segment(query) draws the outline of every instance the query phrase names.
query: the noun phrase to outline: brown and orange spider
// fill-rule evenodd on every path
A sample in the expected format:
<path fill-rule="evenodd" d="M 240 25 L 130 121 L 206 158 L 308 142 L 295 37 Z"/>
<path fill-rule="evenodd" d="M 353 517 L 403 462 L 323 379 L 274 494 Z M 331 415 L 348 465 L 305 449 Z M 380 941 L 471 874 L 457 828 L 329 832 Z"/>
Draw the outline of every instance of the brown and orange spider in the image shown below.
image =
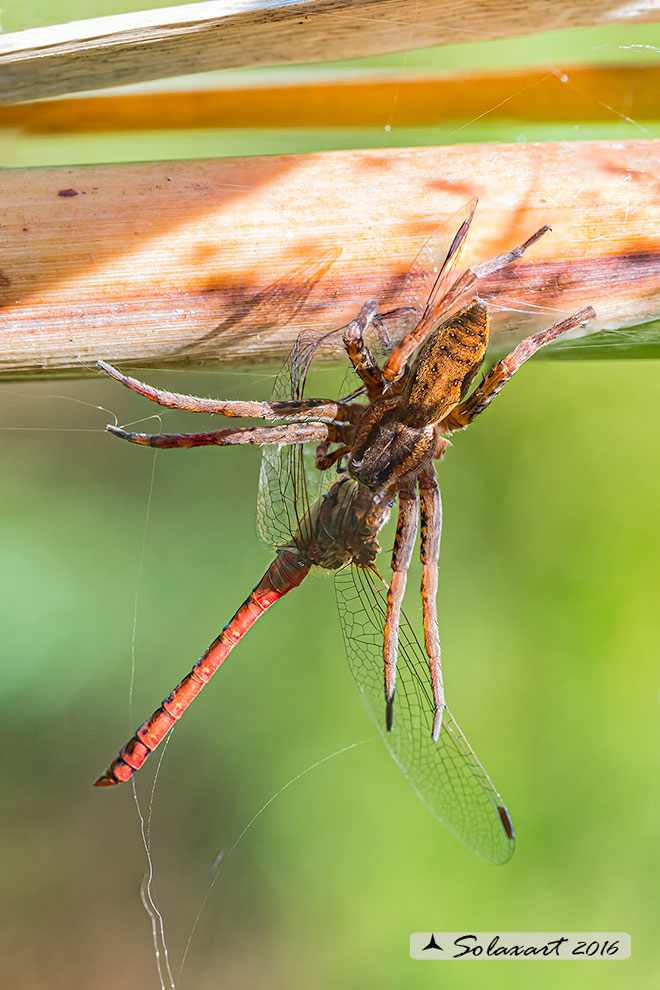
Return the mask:
<path fill-rule="evenodd" d="M 187 676 L 136 733 L 96 783 L 103 787 L 129 779 L 166 735 L 259 616 L 303 580 L 314 566 L 335 571 L 339 609 L 349 661 L 368 707 L 392 754 L 426 804 L 449 828 L 478 853 L 493 862 L 506 862 L 514 848 L 513 824 L 500 797 L 445 704 L 436 603 L 442 510 L 434 462 L 442 458 L 451 434 L 468 426 L 490 403 L 516 371 L 536 350 L 596 315 L 590 306 L 525 339 L 470 392 L 485 358 L 490 326 L 489 306 L 474 293 L 477 281 L 518 259 L 549 228 L 543 227 L 518 248 L 452 278 L 477 203 L 473 200 L 447 248 L 444 231 L 437 231 L 416 259 L 412 272 L 436 262 L 425 307 L 406 306 L 381 314 L 375 302 L 366 302 L 355 319 L 338 333 L 362 386 L 344 401 L 304 397 L 306 373 L 323 337 L 302 334 L 276 383 L 276 398 L 269 402 L 220 401 L 158 390 L 99 362 L 99 368 L 133 390 L 165 407 L 280 422 L 274 425 L 189 434 L 138 434 L 108 426 L 111 433 L 137 444 L 160 448 L 183 448 L 248 444 L 264 445 L 258 511 L 260 532 L 278 551 L 265 575 Z M 424 652 L 401 611 L 408 574 L 420 522 Z M 398 498 L 398 521 L 391 561 L 392 575 L 385 593 L 374 562 L 380 550 L 377 538 Z M 315 465 L 322 472 L 337 464 L 339 476 L 318 499 L 310 498 L 302 452 L 305 444 L 316 444 Z M 371 325 L 385 341 L 392 326 L 399 327 L 398 340 L 381 366 L 364 338 Z"/>

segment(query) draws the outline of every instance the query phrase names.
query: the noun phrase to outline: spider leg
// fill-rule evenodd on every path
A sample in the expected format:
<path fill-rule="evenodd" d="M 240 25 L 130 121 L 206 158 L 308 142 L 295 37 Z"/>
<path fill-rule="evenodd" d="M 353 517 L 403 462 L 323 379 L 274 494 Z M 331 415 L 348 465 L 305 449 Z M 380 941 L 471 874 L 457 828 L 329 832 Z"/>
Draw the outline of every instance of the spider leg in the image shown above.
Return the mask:
<path fill-rule="evenodd" d="M 344 346 L 356 372 L 364 383 L 367 389 L 368 396 L 372 400 L 382 395 L 385 383 L 380 369 L 364 341 L 363 336 L 368 326 L 373 323 L 382 326 L 379 319 L 379 311 L 377 303 L 373 300 L 365 303 L 358 314 L 346 327 L 343 337 Z"/>
<path fill-rule="evenodd" d="M 521 245 L 489 261 L 474 266 L 463 272 L 441 296 L 431 304 L 431 300 L 415 329 L 404 337 L 393 349 L 382 370 L 385 380 L 390 383 L 399 377 L 412 354 L 429 332 L 437 327 L 440 322 L 448 316 L 452 308 L 465 298 L 466 293 L 473 288 L 478 279 L 490 275 L 520 258 L 529 247 L 551 229 L 545 224 Z"/>
<path fill-rule="evenodd" d="M 422 570 L 421 594 L 422 598 L 425 644 L 428 657 L 435 708 L 434 724 L 432 731 L 433 741 L 438 739 L 442 722 L 442 714 L 445 707 L 437 613 L 438 562 L 442 527 L 442 508 L 440 490 L 434 468 L 430 465 L 419 478 L 421 531 L 420 539 Z"/>
<path fill-rule="evenodd" d="M 342 445 L 332 452 L 328 453 L 330 441 L 325 441 L 317 446 L 315 465 L 318 470 L 327 470 L 331 467 L 346 454 L 350 453 L 351 447 L 348 445 Z"/>
<path fill-rule="evenodd" d="M 204 446 L 219 446 L 243 444 L 263 445 L 268 444 L 282 445 L 315 442 L 343 442 L 350 437 L 351 427 L 322 423 L 305 423 L 268 427 L 237 428 L 197 434 L 161 434 L 151 435 L 127 432 L 112 426 L 107 427 L 108 431 L 121 438 L 136 444 L 160 448 L 186 448 Z"/>
<path fill-rule="evenodd" d="M 470 270 L 478 278 L 485 277 L 494 273 L 505 267 L 520 258 L 534 243 L 551 230 L 550 226 L 546 224 L 541 227 L 533 234 L 521 245 L 516 247 L 509 251 L 499 255 L 489 261 L 472 266 Z"/>
<path fill-rule="evenodd" d="M 439 424 L 440 432 L 446 433 L 465 428 L 478 415 L 485 410 L 506 383 L 525 362 L 540 348 L 568 331 L 593 318 L 596 314 L 592 307 L 586 307 L 550 327 L 524 339 L 510 354 L 492 368 L 479 387 L 469 396 L 455 407 Z"/>
<path fill-rule="evenodd" d="M 225 401 L 205 398 L 158 389 L 129 376 L 124 375 L 105 361 L 97 361 L 98 367 L 107 374 L 128 388 L 164 407 L 224 415 L 230 417 L 253 418 L 268 420 L 285 419 L 298 420 L 308 418 L 324 421 L 344 421 L 352 419 L 350 412 L 344 403 L 323 399 L 290 400 L 277 402 L 267 402 L 232 400 Z"/>
<path fill-rule="evenodd" d="M 399 511 L 396 535 L 392 555 L 392 575 L 388 589 L 384 638 L 384 685 L 386 708 L 386 731 L 391 731 L 393 727 L 393 707 L 396 679 L 396 670 L 400 616 L 406 585 L 408 571 L 412 557 L 418 526 L 418 499 L 414 484 L 399 488 Z"/>

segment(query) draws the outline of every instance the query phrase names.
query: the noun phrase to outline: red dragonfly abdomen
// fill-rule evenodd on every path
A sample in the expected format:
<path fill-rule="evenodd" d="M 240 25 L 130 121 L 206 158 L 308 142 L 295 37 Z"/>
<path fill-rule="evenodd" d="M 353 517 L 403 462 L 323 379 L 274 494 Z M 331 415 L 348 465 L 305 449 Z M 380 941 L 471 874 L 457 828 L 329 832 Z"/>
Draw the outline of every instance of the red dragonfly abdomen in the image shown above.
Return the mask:
<path fill-rule="evenodd" d="M 128 780 L 162 741 L 234 648 L 263 613 L 288 592 L 299 585 L 310 570 L 310 564 L 303 562 L 294 550 L 287 549 L 280 552 L 260 581 L 218 637 L 213 642 L 188 674 L 147 721 L 136 732 L 102 776 L 95 782 L 95 786 L 109 786 Z"/>

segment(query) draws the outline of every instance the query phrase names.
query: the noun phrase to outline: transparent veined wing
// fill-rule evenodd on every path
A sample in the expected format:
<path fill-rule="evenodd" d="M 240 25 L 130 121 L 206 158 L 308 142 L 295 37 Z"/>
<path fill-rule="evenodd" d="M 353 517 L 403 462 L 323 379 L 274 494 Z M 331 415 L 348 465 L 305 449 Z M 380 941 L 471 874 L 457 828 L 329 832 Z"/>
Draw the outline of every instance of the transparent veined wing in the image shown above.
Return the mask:
<path fill-rule="evenodd" d="M 319 496 L 325 479 L 315 466 L 315 444 L 295 444 L 278 447 L 264 446 L 262 455 L 257 504 L 257 526 L 260 539 L 269 546 L 279 548 L 289 541 L 310 508 Z M 317 329 L 299 333 L 289 356 L 275 379 L 272 394 L 273 401 L 298 400 L 304 397 L 307 376 L 313 359 L 318 349 L 330 338 L 336 335 L 338 331 L 322 334 Z"/>
<path fill-rule="evenodd" d="M 513 854 L 515 843 L 512 823 L 501 798 L 484 768 L 448 709 L 444 709 L 442 729 L 437 743 L 431 737 L 434 708 L 426 655 L 404 614 L 401 618 L 393 731 L 386 732 L 383 678 L 383 644 L 386 592 L 372 572 L 352 566 L 337 572 L 335 579 L 338 607 L 350 667 L 369 713 L 392 756 L 426 806 L 451 832 L 485 860 L 498 865 L 506 863 Z"/>
<path fill-rule="evenodd" d="M 404 333 L 395 333 L 396 343 L 413 332 L 420 339 L 442 321 L 450 310 L 466 301 L 476 279 L 464 284 L 459 273 L 455 276 L 478 201 L 475 197 L 462 207 L 445 223 L 436 229 L 417 256 L 406 277 L 401 295 L 401 305 L 413 305 L 419 314 L 413 325 L 406 324 Z"/>
<path fill-rule="evenodd" d="M 453 282 L 452 276 L 458 266 L 471 224 L 478 202 L 478 198 L 473 198 L 434 231 L 416 256 L 405 278 L 397 305 L 416 307 L 421 317 L 425 311 L 433 307 L 441 299 Z"/>
<path fill-rule="evenodd" d="M 470 227 L 478 202 L 476 197 L 458 209 L 451 217 L 436 228 L 418 252 L 400 286 L 394 293 L 383 300 L 379 300 L 383 314 L 376 328 L 378 339 L 370 346 L 379 359 L 386 359 L 393 347 L 424 323 L 430 327 L 441 320 L 444 314 L 444 300 L 460 275 L 456 274 Z"/>
<path fill-rule="evenodd" d="M 251 292 L 247 289 L 237 294 L 237 299 L 226 319 L 201 336 L 181 346 L 176 352 L 211 360 L 223 353 L 225 335 L 230 328 L 235 335 L 239 332 L 243 340 L 256 339 L 262 342 L 280 335 L 282 327 L 294 321 L 302 311 L 314 311 L 315 294 L 327 273 L 342 253 L 342 248 L 333 248 L 321 252 L 313 251 L 312 256 L 269 283 Z M 206 291 L 213 292 L 216 288 L 212 283 Z"/>
<path fill-rule="evenodd" d="M 315 466 L 315 445 L 304 444 L 278 447 L 264 446 L 262 454 L 257 504 L 257 529 L 260 540 L 271 548 L 280 548 L 291 539 L 310 506 L 319 496 L 323 478 Z M 315 354 L 322 346 L 340 348 L 343 329 L 329 331 L 316 328 L 302 331 L 298 336 L 288 357 L 275 379 L 271 396 L 274 401 L 298 400 L 304 398 L 307 375 Z M 312 287 L 341 254 L 341 250 L 328 252 L 317 260 L 313 268 L 314 276 Z M 299 309 L 309 292 L 297 300 Z"/>

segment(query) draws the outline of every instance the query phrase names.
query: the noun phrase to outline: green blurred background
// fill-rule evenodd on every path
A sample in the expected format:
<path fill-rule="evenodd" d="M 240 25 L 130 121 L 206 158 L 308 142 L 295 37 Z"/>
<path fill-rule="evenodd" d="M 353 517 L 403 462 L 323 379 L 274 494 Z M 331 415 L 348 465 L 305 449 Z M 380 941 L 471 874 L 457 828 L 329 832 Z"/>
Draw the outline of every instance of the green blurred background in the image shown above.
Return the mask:
<path fill-rule="evenodd" d="M 173 734 L 159 773 L 151 825 L 154 883 L 175 975 L 197 912 L 215 876 L 179 985 L 183 988 L 425 988 L 449 981 L 452 987 L 656 987 L 660 978 L 658 947 L 658 612 L 660 539 L 657 518 L 660 365 L 653 361 L 535 361 L 524 369 L 484 417 L 456 441 L 440 470 L 446 517 L 439 602 L 448 695 L 460 723 L 502 792 L 516 823 L 519 848 L 505 869 L 485 865 L 443 830 L 414 796 L 369 723 L 345 663 L 330 579 L 313 576 L 258 624 Z M 0 604 L 4 667 L 2 859 L 6 987 L 101 990 L 158 987 L 150 924 L 138 894 L 146 863 L 131 786 L 96 792 L 90 785 L 136 727 L 189 668 L 270 562 L 253 531 L 259 452 L 247 449 L 157 452 L 121 444 L 103 432 L 107 421 L 133 422 L 153 413 L 148 403 L 102 379 L 1 385 L 0 394 L 2 566 Z M 429 930 L 628 931 L 633 937 L 633 959 L 624 963 L 555 966 L 540 962 L 436 969 L 408 959 L 409 933 Z M 284 151 L 278 134 L 214 134 L 149 136 L 141 153 L 133 136 L 25 143 L 14 153 L 16 165 Z M 143 368 L 150 381 L 180 390 L 236 398 L 268 396 L 274 369 L 168 374 Z M 433 64 L 482 67 L 485 47 L 508 65 L 553 59 L 552 38 L 475 45 L 426 52 Z M 575 62 L 594 59 L 604 45 L 651 43 L 654 27 L 563 34 L 561 51 Z M 270 805 L 218 871 L 213 864 L 272 795 L 311 764 L 363 739 L 367 741 L 304 775 Z M 517 139 L 505 118 L 466 128 L 461 140 Z M 336 136 L 299 133 L 287 138 L 286 151 L 336 146 Z M 200 418 L 159 410 L 164 429 L 199 429 Z M 146 813 L 154 765 L 140 773 L 136 788 Z M 607 126 L 576 122 L 575 137 L 610 136 Z M 417 571 L 412 574 L 408 613 L 418 622 Z M 318 375 L 327 394 L 337 393 L 339 371 Z M 611 123 L 618 136 L 641 136 L 619 118 Z M 135 650 L 135 698 L 128 699 L 133 638 Z M 352 132 L 348 147 L 371 143 L 370 133 Z M 417 141 L 443 141 L 436 128 Z M 393 133 L 386 142 L 406 143 L 410 136 Z M 47 21 L 33 4 L 34 24 Z"/>
<path fill-rule="evenodd" d="M 558 970 L 546 963 L 453 969 L 450 976 L 408 959 L 407 935 L 414 930 L 623 930 L 633 933 L 633 960 L 589 973 L 595 987 L 630 985 L 649 988 L 657 982 L 658 754 L 658 413 L 659 365 L 655 362 L 534 362 L 525 368 L 482 419 L 456 441 L 440 471 L 446 512 L 440 600 L 447 689 L 460 722 L 505 797 L 516 823 L 519 847 L 508 867 L 491 868 L 457 843 L 419 803 L 371 728 L 345 663 L 330 579 L 315 576 L 271 611 L 249 635 L 171 738 L 156 789 L 152 830 L 155 884 L 173 958 L 178 961 L 220 851 L 227 852 L 242 828 L 272 794 L 310 764 L 355 741 L 370 741 L 316 769 L 285 791 L 253 826 L 222 869 L 194 939 L 181 987 L 427 987 L 449 977 L 453 986 L 556 986 Z M 5 930 L 12 987 L 156 987 L 150 929 L 137 892 L 145 864 L 131 786 L 96 792 L 90 785 L 138 724 L 182 676 L 260 576 L 270 559 L 253 534 L 258 451 L 240 449 L 154 452 L 122 444 L 102 432 L 110 409 L 125 423 L 151 412 L 111 381 L 3 386 L 2 587 L 4 686 L 3 891 L 10 914 Z M 148 377 L 165 385 L 236 397 L 267 394 L 268 383 L 255 374 L 157 374 Z M 133 615 L 137 614 L 133 713 L 128 702 Z M 196 429 L 196 417 L 163 412 L 164 427 Z M 587 978 L 578 964 L 561 970 L 566 986 L 583 986 Z M 154 457 L 155 471 L 141 577 L 140 557 Z M 141 772 L 137 789 L 145 805 L 154 766 Z M 408 613 L 419 620 L 419 602 L 412 596 Z"/>

